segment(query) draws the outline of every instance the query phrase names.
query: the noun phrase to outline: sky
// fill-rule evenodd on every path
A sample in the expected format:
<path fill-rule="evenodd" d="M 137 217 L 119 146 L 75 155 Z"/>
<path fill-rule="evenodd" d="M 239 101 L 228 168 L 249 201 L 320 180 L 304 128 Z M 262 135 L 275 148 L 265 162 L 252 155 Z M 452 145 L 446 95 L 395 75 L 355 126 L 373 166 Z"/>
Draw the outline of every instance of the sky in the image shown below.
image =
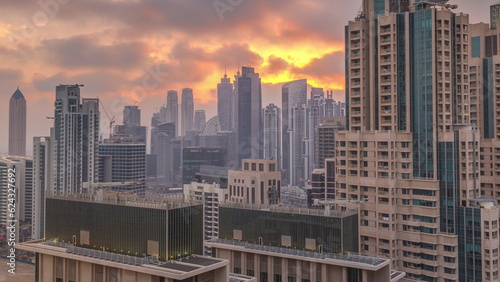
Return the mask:
<path fill-rule="evenodd" d="M 123 106 L 136 104 L 142 109 L 142 125 L 150 125 L 151 114 L 166 103 L 167 90 L 178 90 L 179 96 L 182 88 L 194 88 L 195 109 L 206 109 L 207 120 L 216 114 L 216 87 L 225 72 L 232 78 L 240 66 L 253 66 L 262 78 L 263 106 L 269 103 L 281 104 L 281 85 L 290 80 L 307 78 L 310 85 L 334 91 L 334 99 L 344 100 L 344 26 L 356 17 L 362 0 L 39 0 L 2 0 L 0 15 L 0 98 L 4 101 L 0 106 L 0 154 L 8 154 L 8 101 L 18 85 L 27 99 L 28 118 L 27 153 L 32 154 L 32 136 L 47 136 L 53 121 L 46 118 L 52 116 L 56 84 L 83 84 L 82 97 L 99 97 L 104 105 L 101 109 L 101 131 L 107 136 L 109 121 L 104 110 L 121 125 Z M 449 3 L 460 5 L 456 11 L 470 14 L 470 23 L 489 22 L 489 6 L 498 0 L 453 0 Z"/>

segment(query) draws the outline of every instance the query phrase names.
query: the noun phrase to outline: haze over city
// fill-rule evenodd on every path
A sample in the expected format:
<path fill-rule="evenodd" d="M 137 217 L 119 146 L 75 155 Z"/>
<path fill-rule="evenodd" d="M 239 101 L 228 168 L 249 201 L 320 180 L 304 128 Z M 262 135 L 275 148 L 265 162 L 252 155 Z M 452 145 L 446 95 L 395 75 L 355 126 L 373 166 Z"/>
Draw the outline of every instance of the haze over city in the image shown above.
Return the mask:
<path fill-rule="evenodd" d="M 271 102 L 281 104 L 281 84 L 294 79 L 307 78 L 310 85 L 334 91 L 334 99 L 344 100 L 344 27 L 348 21 L 356 18 L 362 1 L 289 0 L 265 1 L 233 1 L 234 7 L 223 1 L 190 1 L 129 0 L 103 1 L 46 1 L 53 4 L 44 6 L 32 1 L 24 0 L 2 2 L 0 29 L 0 92 L 4 101 L 8 100 L 18 85 L 27 99 L 27 153 L 31 154 L 31 137 L 48 135 L 52 121 L 45 118 L 53 116 L 53 106 L 56 84 L 83 84 L 82 97 L 99 97 L 110 114 L 120 121 L 123 105 L 137 103 L 142 109 L 142 125 L 149 125 L 150 116 L 165 104 L 167 90 L 189 87 L 194 89 L 195 109 L 206 109 L 208 119 L 216 114 L 216 86 L 225 71 L 232 78 L 239 66 L 252 66 L 260 74 L 263 84 L 263 105 Z M 491 0 L 475 1 L 452 1 L 459 6 L 458 11 L 470 14 L 470 22 L 488 22 L 488 6 L 496 2 Z M 0 128 L 6 129 L 8 120 L 7 102 L 0 105 Z M 162 74 L 155 80 L 147 81 L 147 91 L 143 93 L 145 79 L 154 72 Z M 0 139 L 0 154 L 7 154 L 7 137 Z M 102 132 L 106 134 L 108 121 L 102 114 Z"/>

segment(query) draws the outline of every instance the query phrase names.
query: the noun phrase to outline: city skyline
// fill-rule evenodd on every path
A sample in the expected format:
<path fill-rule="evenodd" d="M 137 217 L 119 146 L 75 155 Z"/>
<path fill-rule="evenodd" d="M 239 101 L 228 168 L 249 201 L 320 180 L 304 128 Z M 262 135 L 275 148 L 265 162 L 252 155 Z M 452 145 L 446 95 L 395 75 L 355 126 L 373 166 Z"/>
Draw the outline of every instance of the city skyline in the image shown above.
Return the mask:
<path fill-rule="evenodd" d="M 7 100 L 19 84 L 29 105 L 37 105 L 28 112 L 27 141 L 36 136 L 47 136 L 51 121 L 43 118 L 52 116 L 51 109 L 54 103 L 53 90 L 55 85 L 83 83 L 82 97 L 99 97 L 110 114 L 120 119 L 123 106 L 137 104 L 143 111 L 143 125 L 165 103 L 167 90 L 175 89 L 180 93 L 183 88 L 194 88 L 195 110 L 204 109 L 207 113 L 207 120 L 216 115 L 217 84 L 226 69 L 230 77 L 236 73 L 238 66 L 252 66 L 262 77 L 263 106 L 271 102 L 281 107 L 280 90 L 282 83 L 306 77 L 311 86 L 334 90 L 334 99 L 344 100 L 343 31 L 346 22 L 356 16 L 360 3 L 344 4 L 342 9 L 336 9 L 337 3 L 333 1 L 302 1 L 296 4 L 285 2 L 243 1 L 221 15 L 212 2 L 195 5 L 195 0 L 180 4 L 161 4 L 154 1 L 116 1 L 112 3 L 86 2 L 83 8 L 81 3 L 69 2 L 44 9 L 36 4 L 19 1 L 6 4 L 0 27 L 0 44 L 4 65 L 0 70 L 0 91 Z M 489 22 L 489 5 L 496 1 L 485 1 L 482 6 L 462 1 L 452 1 L 459 5 L 458 12 L 470 13 L 470 22 Z M 181 15 L 200 15 L 198 20 L 186 21 L 179 17 L 164 19 L 157 13 L 173 9 Z M 116 12 L 136 7 L 137 15 L 128 19 Z M 1 109 L 0 128 L 8 128 L 7 108 Z M 47 21 L 33 25 L 33 15 L 47 14 Z M 0 142 L 0 153 L 6 154 L 8 141 L 5 137 Z M 95 13 L 90 19 L 97 19 L 100 24 L 82 18 L 90 13 Z M 110 20 L 105 22 L 97 17 L 108 13 Z M 168 76 L 151 79 L 151 74 L 165 75 L 168 70 Z M 105 134 L 107 119 L 102 118 L 101 125 Z M 261 20 L 255 22 L 252 13 L 259 13 Z M 27 152 L 31 156 L 31 145 L 28 141 Z M 168 27 L 172 30 L 164 34 L 163 27 Z M 141 94 L 134 97 L 128 94 L 134 92 Z"/>

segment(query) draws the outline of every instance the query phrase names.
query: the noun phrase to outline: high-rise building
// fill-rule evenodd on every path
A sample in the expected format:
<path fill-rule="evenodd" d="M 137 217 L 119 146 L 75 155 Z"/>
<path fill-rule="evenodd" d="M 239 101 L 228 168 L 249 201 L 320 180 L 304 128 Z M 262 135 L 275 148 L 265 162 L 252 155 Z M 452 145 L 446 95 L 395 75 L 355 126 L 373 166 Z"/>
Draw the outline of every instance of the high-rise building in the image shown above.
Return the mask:
<path fill-rule="evenodd" d="M 229 192 L 229 201 L 233 202 L 251 204 L 263 205 L 278 204 L 281 191 L 281 174 L 277 166 L 278 164 L 276 160 L 250 159 L 242 160 L 242 168 L 238 170 L 229 170 L 228 174 Z"/>
<path fill-rule="evenodd" d="M 186 132 L 192 130 L 194 125 L 194 120 L 193 122 L 194 114 L 194 106 L 193 89 L 189 88 L 183 88 L 182 91 L 181 117 L 182 128 L 182 132 L 181 136 L 186 136 Z"/>
<path fill-rule="evenodd" d="M 282 89 L 282 138 L 283 142 L 282 149 L 282 163 L 283 179 L 285 183 L 294 186 L 298 186 L 302 183 L 306 175 L 304 155 L 305 148 L 304 141 L 308 136 L 306 131 L 307 121 L 309 117 L 307 105 L 307 79 L 302 79 L 283 84 Z"/>
<path fill-rule="evenodd" d="M 50 137 L 33 137 L 33 192 L 32 201 L 33 205 L 32 212 L 32 239 L 39 239 L 44 238 L 45 202 L 45 197 L 46 191 L 52 189 L 54 183 L 53 179 L 54 175 L 53 162 L 53 144 Z"/>
<path fill-rule="evenodd" d="M 146 143 L 116 137 L 115 138 L 107 139 L 99 144 L 99 158 L 100 162 L 99 173 L 99 182 L 132 182 L 131 184 L 124 186 L 109 187 L 108 189 L 118 191 L 122 191 L 144 195 L 146 186 Z"/>
<path fill-rule="evenodd" d="M 0 156 L 0 205 L 5 208 L 0 210 L 0 229 L 8 228 L 7 238 L 13 237 L 16 243 L 26 241 L 26 236 L 31 234 L 20 233 L 20 230 L 27 224 L 31 223 L 32 218 L 33 170 L 33 162 L 31 158 L 19 156 Z M 15 226 L 15 232 L 10 231 L 11 224 Z"/>
<path fill-rule="evenodd" d="M 491 29 L 496 29 L 497 27 L 497 20 L 500 19 L 500 3 L 496 3 L 498 4 L 491 5 L 490 8 L 490 21 Z"/>
<path fill-rule="evenodd" d="M 147 126 L 140 126 L 141 120 L 141 111 L 138 106 L 125 106 L 123 112 L 123 125 L 115 125 L 114 130 L 113 137 L 132 139 L 137 142 L 141 142 L 146 143 L 147 139 Z"/>
<path fill-rule="evenodd" d="M 469 76 L 469 43 L 469 15 L 454 12 L 446 5 L 437 1 L 410 1 L 406 3 L 393 1 L 363 0 L 363 13 L 346 26 L 346 76 L 347 132 L 338 132 L 336 136 L 336 194 L 338 200 L 350 201 L 360 206 L 360 222 L 361 252 L 390 258 L 394 268 L 407 273 L 407 278 L 428 281 L 494 281 L 496 266 L 488 269 L 485 265 L 494 265 L 489 254 L 495 252 L 497 244 L 490 245 L 490 239 L 484 239 L 481 221 L 488 221 L 488 226 L 494 223 L 483 212 L 498 213 L 498 208 L 474 199 L 480 197 L 479 176 L 479 138 L 470 123 Z M 475 226 L 475 232 L 471 232 L 471 226 Z"/>
<path fill-rule="evenodd" d="M 125 106 L 123 112 L 123 125 L 141 126 L 141 111 L 138 106 L 132 105 L 134 106 Z"/>
<path fill-rule="evenodd" d="M 255 73 L 254 68 L 248 67 L 242 67 L 242 72 L 241 76 L 237 78 L 238 120 L 238 126 L 237 130 L 238 134 L 239 153 L 239 160 L 250 158 L 258 159 L 262 157 L 262 128 L 262 117 L 261 113 L 262 109 L 262 103 L 261 80 L 258 73 Z"/>
<path fill-rule="evenodd" d="M 194 181 L 183 185 L 183 189 L 184 199 L 191 201 L 203 202 L 204 206 L 204 240 L 210 240 L 219 236 L 218 229 L 219 231 L 219 204 L 227 200 L 228 194 L 228 187 L 222 188 L 220 184 L 212 182 L 196 182 Z M 204 246 L 204 255 L 211 256 L 213 255 L 212 248 Z"/>
<path fill-rule="evenodd" d="M 183 184 L 188 184 L 195 180 L 196 173 L 200 171 L 200 167 L 203 165 L 209 165 L 223 167 L 227 164 L 227 151 L 225 148 L 213 147 L 188 147 L 183 149 L 182 156 L 182 172 Z"/>
<path fill-rule="evenodd" d="M 328 158 L 335 158 L 335 132 L 341 130 L 345 130 L 345 117 L 325 117 L 321 119 L 321 123 L 316 128 L 315 146 L 316 160 L 315 168 L 325 168 L 325 160 Z"/>
<path fill-rule="evenodd" d="M 9 155 L 20 156 L 26 156 L 26 101 L 24 96 L 18 87 L 16 91 L 13 94 L 9 102 Z"/>
<path fill-rule="evenodd" d="M 99 116 L 99 99 L 92 99 L 80 98 L 80 85 L 60 85 L 56 87 L 56 94 L 54 120 L 54 126 L 51 132 L 51 140 L 53 140 L 54 152 L 53 162 L 54 170 L 54 185 L 52 189 L 46 189 L 48 194 L 62 195 L 82 192 L 82 182 L 98 182 L 98 176 Z"/>
<path fill-rule="evenodd" d="M 206 115 L 204 110 L 197 110 L 195 111 L 194 122 L 194 127 L 193 129 L 198 131 L 202 131 L 206 123 Z"/>
<path fill-rule="evenodd" d="M 232 129 L 233 102 L 234 98 L 233 85 L 227 75 L 225 73 L 223 78 L 221 78 L 221 82 L 217 85 L 217 113 L 221 127 L 222 131 L 231 131 Z"/>
<path fill-rule="evenodd" d="M 263 149 L 264 153 L 263 158 L 265 159 L 278 160 L 278 169 L 282 168 L 281 167 L 281 127 L 281 112 L 280 108 L 273 104 L 270 104 L 263 109 L 263 125 L 264 129 L 263 142 Z"/>
<path fill-rule="evenodd" d="M 176 136 L 178 135 L 179 129 L 179 125 L 180 125 L 178 121 L 179 116 L 178 111 L 178 96 L 177 91 L 173 90 L 169 90 L 167 96 L 166 117 L 166 122 L 170 123 L 174 123 L 176 127 Z"/>

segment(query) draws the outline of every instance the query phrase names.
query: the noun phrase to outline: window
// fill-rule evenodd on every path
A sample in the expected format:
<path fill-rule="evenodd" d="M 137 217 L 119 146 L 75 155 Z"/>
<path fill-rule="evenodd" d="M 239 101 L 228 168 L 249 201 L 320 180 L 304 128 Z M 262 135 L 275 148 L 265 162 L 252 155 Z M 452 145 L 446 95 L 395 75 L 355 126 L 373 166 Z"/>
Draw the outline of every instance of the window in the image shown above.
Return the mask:
<path fill-rule="evenodd" d="M 445 267 L 445 269 L 444 267 L 445 273 L 450 274 L 455 274 L 455 269 L 453 269 Z"/>
<path fill-rule="evenodd" d="M 455 251 L 455 247 L 451 246 L 444 246 L 444 250 L 448 252 L 454 252 Z"/>
<path fill-rule="evenodd" d="M 445 262 L 449 263 L 453 263 L 455 262 L 455 258 L 451 257 L 449 257 L 445 256 L 444 259 Z"/>

